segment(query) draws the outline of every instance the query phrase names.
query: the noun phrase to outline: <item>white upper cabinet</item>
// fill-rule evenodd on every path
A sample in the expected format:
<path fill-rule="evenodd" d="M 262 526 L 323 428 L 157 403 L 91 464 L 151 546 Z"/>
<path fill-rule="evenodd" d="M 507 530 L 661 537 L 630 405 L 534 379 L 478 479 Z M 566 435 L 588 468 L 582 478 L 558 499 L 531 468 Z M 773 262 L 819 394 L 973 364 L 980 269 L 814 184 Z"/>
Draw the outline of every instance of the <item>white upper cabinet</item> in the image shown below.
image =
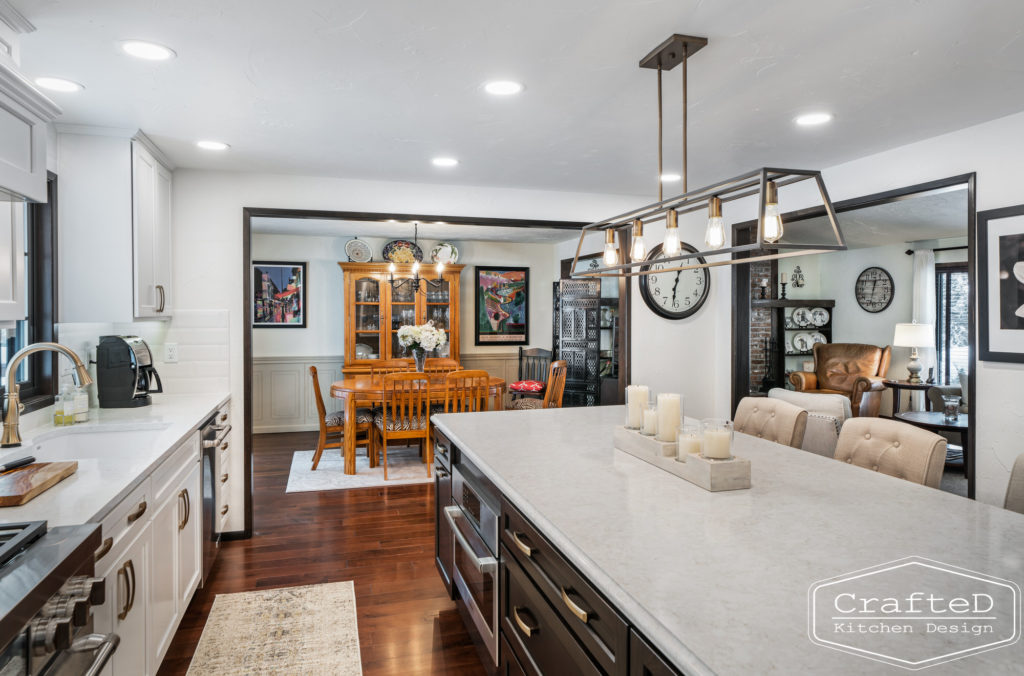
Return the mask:
<path fill-rule="evenodd" d="M 26 315 L 25 262 L 25 244 L 24 240 L 26 211 L 24 202 L 0 202 L 0 321 L 13 321 L 25 319 Z"/>
<path fill-rule="evenodd" d="M 46 137 L 46 124 L 54 120 L 61 110 L 39 92 L 8 64 L 0 59 L 0 198 L 45 202 L 47 198 Z"/>
<path fill-rule="evenodd" d="M 63 322 L 126 322 L 141 318 L 170 318 L 172 305 L 171 240 L 172 167 L 156 146 L 143 134 L 110 129 L 58 126 L 58 154 L 60 302 L 59 319 Z"/>

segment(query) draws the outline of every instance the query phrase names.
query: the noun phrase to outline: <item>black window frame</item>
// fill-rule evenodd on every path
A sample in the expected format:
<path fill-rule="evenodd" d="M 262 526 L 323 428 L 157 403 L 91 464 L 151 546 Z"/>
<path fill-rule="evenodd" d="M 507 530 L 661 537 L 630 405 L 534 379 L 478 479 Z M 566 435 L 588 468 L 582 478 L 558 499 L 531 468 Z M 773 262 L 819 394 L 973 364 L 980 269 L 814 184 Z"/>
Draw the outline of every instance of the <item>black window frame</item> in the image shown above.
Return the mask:
<path fill-rule="evenodd" d="M 949 299 L 951 292 L 951 275 L 957 273 L 969 274 L 969 266 L 967 261 L 959 262 L 935 263 L 936 305 L 935 339 L 937 348 L 936 363 L 937 370 L 936 379 L 937 384 L 959 384 L 952 379 L 950 354 L 951 350 L 951 305 L 948 301 L 943 308 L 942 298 Z M 938 363 L 939 351 L 944 356 L 943 363 Z"/>
<path fill-rule="evenodd" d="M 26 259 L 26 319 L 28 323 L 27 344 L 56 341 L 57 281 L 57 250 L 57 176 L 52 172 L 47 173 L 47 202 L 27 204 L 27 223 L 28 253 Z M 58 370 L 58 355 L 53 352 L 43 352 L 31 356 L 25 361 L 27 377 L 19 382 L 19 397 L 27 413 L 53 404 L 59 379 Z M 13 355 L 15 338 L 9 338 L 8 353 Z M 0 385 L 0 397 L 6 390 Z"/>

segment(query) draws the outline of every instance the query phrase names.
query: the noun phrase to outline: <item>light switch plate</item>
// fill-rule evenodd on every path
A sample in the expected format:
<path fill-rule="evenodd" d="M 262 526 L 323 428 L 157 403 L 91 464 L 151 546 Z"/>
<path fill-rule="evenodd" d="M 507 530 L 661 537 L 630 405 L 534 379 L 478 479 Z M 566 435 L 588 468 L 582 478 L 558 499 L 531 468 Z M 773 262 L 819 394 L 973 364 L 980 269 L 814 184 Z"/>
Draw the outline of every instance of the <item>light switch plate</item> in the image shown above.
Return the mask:
<path fill-rule="evenodd" d="M 164 362 L 169 364 L 178 362 L 178 344 L 169 342 L 164 344 Z"/>

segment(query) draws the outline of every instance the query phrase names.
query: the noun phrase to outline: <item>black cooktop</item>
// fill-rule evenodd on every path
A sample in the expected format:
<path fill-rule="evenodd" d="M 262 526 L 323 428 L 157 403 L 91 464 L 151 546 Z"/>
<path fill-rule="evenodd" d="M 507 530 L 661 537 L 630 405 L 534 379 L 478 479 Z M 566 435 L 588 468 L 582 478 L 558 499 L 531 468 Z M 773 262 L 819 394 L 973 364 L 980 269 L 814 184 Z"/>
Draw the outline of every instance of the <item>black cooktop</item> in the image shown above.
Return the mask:
<path fill-rule="evenodd" d="M 33 522 L 0 524 L 0 566 L 4 565 L 12 558 L 44 534 L 47 529 L 47 521 L 37 521 Z"/>

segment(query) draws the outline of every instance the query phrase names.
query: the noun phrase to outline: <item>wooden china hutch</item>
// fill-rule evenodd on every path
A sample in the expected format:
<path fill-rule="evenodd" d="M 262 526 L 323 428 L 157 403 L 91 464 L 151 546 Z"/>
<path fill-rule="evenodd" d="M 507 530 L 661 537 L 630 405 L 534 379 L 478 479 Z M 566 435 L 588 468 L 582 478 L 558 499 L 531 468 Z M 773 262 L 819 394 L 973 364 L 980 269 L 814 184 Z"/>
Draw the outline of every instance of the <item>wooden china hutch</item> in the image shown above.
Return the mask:
<path fill-rule="evenodd" d="M 344 274 L 344 306 L 345 358 L 343 372 L 346 376 L 369 373 L 374 362 L 383 359 L 411 357 L 411 353 L 399 344 L 397 334 L 398 327 L 408 324 L 422 324 L 433 319 L 435 325 L 448 333 L 448 342 L 434 356 L 460 358 L 460 276 L 464 265 L 447 265 L 439 281 L 433 264 L 421 264 L 419 290 L 415 289 L 412 281 L 393 289 L 387 262 L 356 263 L 352 262 L 338 262 Z M 397 264 L 394 280 L 413 278 L 411 264 Z"/>

